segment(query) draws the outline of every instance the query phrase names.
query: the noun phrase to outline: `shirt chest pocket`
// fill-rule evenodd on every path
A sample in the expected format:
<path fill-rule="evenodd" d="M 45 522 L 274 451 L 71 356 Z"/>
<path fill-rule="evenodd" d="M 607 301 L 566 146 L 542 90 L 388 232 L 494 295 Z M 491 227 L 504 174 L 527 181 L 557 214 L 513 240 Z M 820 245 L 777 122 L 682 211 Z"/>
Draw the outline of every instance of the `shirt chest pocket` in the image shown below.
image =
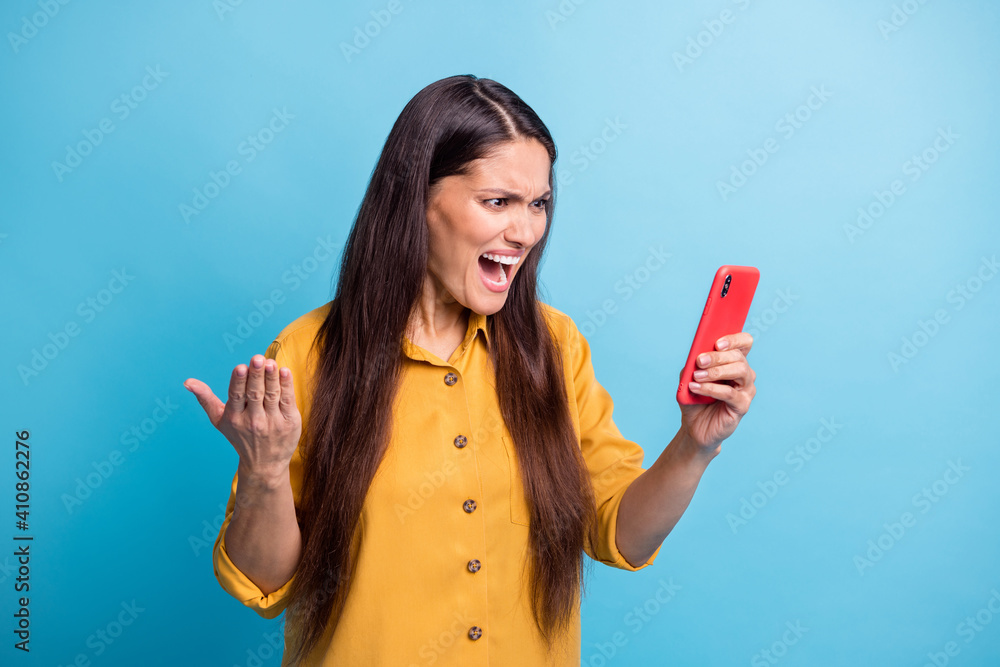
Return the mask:
<path fill-rule="evenodd" d="M 520 472 L 520 466 L 511 436 L 503 435 L 502 439 L 508 462 L 509 478 L 510 519 L 512 523 L 529 526 L 530 512 Z"/>

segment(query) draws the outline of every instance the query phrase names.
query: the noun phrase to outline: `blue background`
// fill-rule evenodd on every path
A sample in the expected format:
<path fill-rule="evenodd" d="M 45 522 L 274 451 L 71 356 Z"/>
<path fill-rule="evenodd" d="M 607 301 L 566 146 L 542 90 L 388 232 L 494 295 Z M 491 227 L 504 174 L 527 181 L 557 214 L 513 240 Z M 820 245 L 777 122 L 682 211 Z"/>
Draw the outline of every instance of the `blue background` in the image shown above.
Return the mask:
<path fill-rule="evenodd" d="M 618 427 L 655 461 L 680 424 L 673 391 L 713 273 L 720 264 L 755 264 L 762 274 L 750 320 L 758 393 L 750 412 L 706 473 L 692 503 L 653 566 L 635 574 L 595 566 L 583 608 L 584 665 L 927 665 L 1000 665 L 1000 620 L 987 606 L 1000 586 L 996 335 L 1000 302 L 997 164 L 1000 7 L 990 2 L 698 1 L 677 8 L 651 2 L 401 2 L 395 15 L 380 1 L 336 9 L 319 2 L 52 3 L 16 0 L 0 8 L 3 148 L 0 152 L 3 391 L 2 544 L 14 544 L 14 431 L 31 431 L 31 656 L 12 649 L 15 566 L 11 547 L 0 548 L 0 662 L 67 666 L 81 654 L 95 665 L 278 665 L 265 636 L 279 626 L 238 605 L 213 579 L 211 550 L 237 457 L 181 383 L 193 375 L 224 395 L 230 369 L 262 351 L 286 323 L 330 299 L 334 269 L 383 141 L 405 103 L 429 82 L 458 73 L 494 78 L 518 93 L 545 120 L 560 148 L 558 204 L 542 276 L 545 300 L 572 316 L 591 342 L 597 376 L 614 398 Z M 240 168 L 196 216 L 180 214 L 231 160 Z M 53 167 L 105 119 L 112 129 L 69 171 Z M 251 160 L 242 143 L 268 126 L 276 109 L 294 115 Z M 125 604 L 136 617 L 111 644 L 95 639 Z M 244 342 L 226 342 L 259 305 L 265 311 Z M 374 12 L 392 19 L 345 55 Z M 50 357 L 36 375 L 20 374 L 46 346 Z M 653 249 L 670 256 L 657 270 L 644 269 Z M 676 594 L 661 605 L 655 592 L 671 582 Z M 172 407 L 165 421 L 155 422 L 157 401 Z M 314 263 L 319 240 L 336 248 Z M 270 310 L 262 303 L 277 289 L 283 301 Z M 145 429 L 142 440 L 121 440 L 132 428 Z M 112 272 L 132 276 L 123 290 Z M 59 337 L 71 322 L 79 335 Z"/>

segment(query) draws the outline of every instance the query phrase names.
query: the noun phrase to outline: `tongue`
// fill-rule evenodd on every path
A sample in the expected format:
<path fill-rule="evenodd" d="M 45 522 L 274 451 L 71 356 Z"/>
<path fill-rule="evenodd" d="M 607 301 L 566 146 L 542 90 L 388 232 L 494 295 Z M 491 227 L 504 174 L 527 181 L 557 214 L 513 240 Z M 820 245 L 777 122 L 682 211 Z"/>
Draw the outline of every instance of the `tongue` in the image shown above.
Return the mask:
<path fill-rule="evenodd" d="M 501 275 L 502 269 L 499 263 L 482 257 L 479 257 L 479 264 L 486 276 L 494 282 L 500 282 L 502 278 Z"/>

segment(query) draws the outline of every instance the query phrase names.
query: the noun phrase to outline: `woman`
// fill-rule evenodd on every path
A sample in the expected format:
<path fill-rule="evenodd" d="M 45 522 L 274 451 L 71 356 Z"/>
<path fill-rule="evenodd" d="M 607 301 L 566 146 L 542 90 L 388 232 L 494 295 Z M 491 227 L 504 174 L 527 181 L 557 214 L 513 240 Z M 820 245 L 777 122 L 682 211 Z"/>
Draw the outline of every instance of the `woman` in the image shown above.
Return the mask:
<path fill-rule="evenodd" d="M 633 571 L 648 566 L 690 501 L 702 473 L 746 412 L 755 392 L 754 374 L 744 359 L 753 341 L 746 332 L 728 335 L 701 365 L 706 379 L 695 392 L 720 399 L 714 404 L 683 406 L 680 431 L 649 470 L 642 469 L 643 449 L 622 436 L 612 419 L 612 400 L 595 378 L 588 345 L 569 316 L 537 300 L 536 281 L 553 214 L 555 145 L 545 125 L 519 97 L 493 80 L 454 75 L 427 86 L 405 106 L 386 141 L 345 248 L 335 299 L 288 324 L 263 355 L 234 368 L 225 405 L 198 379 L 184 383 L 240 455 L 225 519 L 214 548 L 215 573 L 225 590 L 266 618 L 287 609 L 285 665 L 580 665 L 580 602 L 585 554 L 610 566 Z"/>

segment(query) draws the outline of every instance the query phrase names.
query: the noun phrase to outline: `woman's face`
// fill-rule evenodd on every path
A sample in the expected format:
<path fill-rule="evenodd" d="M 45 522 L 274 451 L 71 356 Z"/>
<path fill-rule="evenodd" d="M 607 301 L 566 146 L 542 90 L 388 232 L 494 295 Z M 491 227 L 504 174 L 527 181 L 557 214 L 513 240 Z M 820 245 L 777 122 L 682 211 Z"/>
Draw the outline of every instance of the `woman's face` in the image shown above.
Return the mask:
<path fill-rule="evenodd" d="M 427 213 L 429 236 L 428 273 L 444 303 L 456 301 L 480 314 L 492 315 L 504 305 L 510 285 L 531 248 L 543 237 L 546 224 L 545 202 L 551 195 L 549 188 L 550 163 L 548 153 L 539 141 L 532 139 L 507 142 L 498 146 L 490 157 L 469 163 L 468 174 L 450 176 L 439 180 L 430 191 Z M 487 253 L 502 258 L 502 264 L 484 257 Z"/>

